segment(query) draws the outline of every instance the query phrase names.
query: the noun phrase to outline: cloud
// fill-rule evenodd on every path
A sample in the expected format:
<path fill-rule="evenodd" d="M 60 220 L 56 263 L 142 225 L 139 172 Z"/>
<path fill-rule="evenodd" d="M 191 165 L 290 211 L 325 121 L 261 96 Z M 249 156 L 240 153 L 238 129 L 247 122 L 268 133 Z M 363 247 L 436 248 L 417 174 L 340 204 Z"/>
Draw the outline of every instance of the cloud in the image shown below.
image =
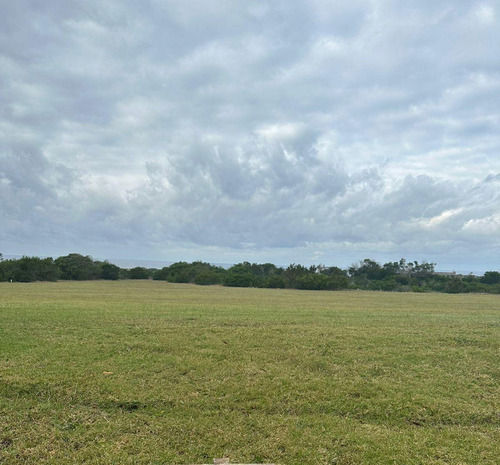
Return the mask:
<path fill-rule="evenodd" d="M 193 255 L 222 251 L 233 260 L 243 259 L 245 254 L 273 257 L 319 257 L 333 261 L 339 250 L 349 250 L 354 260 L 359 253 L 412 254 L 448 253 L 457 257 L 459 247 L 472 263 L 479 247 L 498 252 L 498 185 L 500 138 L 500 33 L 498 12 L 495 2 L 410 1 L 338 2 L 296 0 L 291 2 L 203 1 L 187 3 L 174 0 L 87 2 L 47 0 L 39 4 L 21 0 L 4 5 L 0 21 L 0 198 L 1 242 L 14 252 L 42 253 L 47 244 L 58 254 L 77 247 L 85 253 L 132 254 L 168 255 L 169 248 Z"/>

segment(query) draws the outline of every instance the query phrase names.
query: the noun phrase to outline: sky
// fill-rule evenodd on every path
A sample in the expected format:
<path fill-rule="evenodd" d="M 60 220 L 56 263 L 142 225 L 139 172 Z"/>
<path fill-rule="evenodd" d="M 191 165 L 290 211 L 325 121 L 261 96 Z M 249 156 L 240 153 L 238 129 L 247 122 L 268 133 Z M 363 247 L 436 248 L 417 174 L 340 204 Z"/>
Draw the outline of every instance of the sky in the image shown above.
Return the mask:
<path fill-rule="evenodd" d="M 0 251 L 5 255 L 61 256 L 76 251 L 96 258 L 233 263 L 243 261 L 348 266 L 367 257 L 383 263 L 401 259 L 435 262 L 438 269 L 475 272 L 500 269 L 500 1 L 410 0 L 277 0 L 273 1 L 233 0 L 0 0 Z"/>

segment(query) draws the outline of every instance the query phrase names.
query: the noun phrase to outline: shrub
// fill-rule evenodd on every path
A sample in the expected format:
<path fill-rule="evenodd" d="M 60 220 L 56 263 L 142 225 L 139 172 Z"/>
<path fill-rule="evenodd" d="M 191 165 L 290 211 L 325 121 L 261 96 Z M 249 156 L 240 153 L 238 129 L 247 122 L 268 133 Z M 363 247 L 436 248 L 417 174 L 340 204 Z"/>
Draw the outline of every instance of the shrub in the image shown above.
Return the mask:
<path fill-rule="evenodd" d="M 320 274 L 313 273 L 309 273 L 300 277 L 296 281 L 296 285 L 298 289 L 311 290 L 326 290 L 328 287 L 328 277 L 324 275 Z"/>
<path fill-rule="evenodd" d="M 146 268 L 142 267 L 135 267 L 129 270 L 129 278 L 132 279 L 149 279 L 149 272 Z"/>
<path fill-rule="evenodd" d="M 117 266 L 113 264 L 107 263 L 109 262 L 104 262 L 101 266 L 101 278 L 105 280 L 118 280 L 120 275 L 120 268 Z"/>
<path fill-rule="evenodd" d="M 60 278 L 66 280 L 91 280 L 99 278 L 101 275 L 101 268 L 98 264 L 94 262 L 90 256 L 85 256 L 75 253 L 60 257 L 55 260 L 55 263 L 58 267 L 60 271 Z"/>
<path fill-rule="evenodd" d="M 286 288 L 284 279 L 280 276 L 273 276 L 268 279 L 267 286 L 269 288 Z"/>
<path fill-rule="evenodd" d="M 152 275 L 152 279 L 155 280 L 167 280 L 168 272 L 169 268 L 167 267 L 165 267 L 160 270 L 155 270 Z"/>
<path fill-rule="evenodd" d="M 263 284 L 259 282 L 259 278 L 250 273 L 239 273 L 229 272 L 224 276 L 223 285 L 231 287 L 262 287 Z"/>
<path fill-rule="evenodd" d="M 208 271 L 200 273 L 198 276 L 195 277 L 194 282 L 195 284 L 202 285 L 209 285 L 220 284 L 221 280 L 220 274 L 214 272 Z"/>

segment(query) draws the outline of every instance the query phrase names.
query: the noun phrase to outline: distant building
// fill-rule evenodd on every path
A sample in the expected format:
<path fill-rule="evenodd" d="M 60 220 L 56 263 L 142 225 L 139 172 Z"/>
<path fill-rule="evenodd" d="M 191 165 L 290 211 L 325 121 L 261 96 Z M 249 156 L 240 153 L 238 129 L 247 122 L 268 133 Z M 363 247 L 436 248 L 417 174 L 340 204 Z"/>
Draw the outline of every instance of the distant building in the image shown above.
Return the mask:
<path fill-rule="evenodd" d="M 448 277 L 456 277 L 460 275 L 457 275 L 455 271 L 451 271 L 453 272 L 434 272 L 435 275 L 443 276 Z"/>
<path fill-rule="evenodd" d="M 467 276 L 467 275 L 462 274 L 458 274 L 454 271 L 449 272 L 443 271 L 445 272 L 434 272 L 435 275 L 447 277 L 452 277 L 463 278 Z"/>

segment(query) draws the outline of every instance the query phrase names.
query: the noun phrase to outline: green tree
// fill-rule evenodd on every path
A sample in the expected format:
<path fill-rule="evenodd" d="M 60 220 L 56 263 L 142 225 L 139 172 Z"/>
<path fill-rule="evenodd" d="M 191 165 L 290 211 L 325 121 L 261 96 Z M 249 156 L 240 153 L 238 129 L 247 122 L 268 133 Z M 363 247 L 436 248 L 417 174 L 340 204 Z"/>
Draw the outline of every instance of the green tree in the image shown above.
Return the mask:
<path fill-rule="evenodd" d="M 101 267 L 95 262 L 94 262 L 90 256 L 86 256 L 76 253 L 71 253 L 71 254 L 57 258 L 55 262 L 60 271 L 60 278 L 66 280 L 91 280 L 99 278 L 101 275 Z"/>
<path fill-rule="evenodd" d="M 282 276 L 286 284 L 286 287 L 291 288 L 297 288 L 297 281 L 303 276 L 309 273 L 311 271 L 302 265 L 296 265 L 295 263 L 291 263 L 283 272 Z"/>
<path fill-rule="evenodd" d="M 456 277 L 450 277 L 452 278 L 448 278 L 444 289 L 444 292 L 449 293 L 460 293 L 467 292 L 467 287 L 465 283 L 460 278 Z"/>
<path fill-rule="evenodd" d="M 25 256 L 20 259 L 7 260 L 0 262 L 0 280 L 23 282 L 44 281 L 56 281 L 59 275 L 59 271 L 52 258 L 27 257 Z"/>
<path fill-rule="evenodd" d="M 362 278 L 370 280 L 381 280 L 387 275 L 386 270 L 380 266 L 380 264 L 370 259 L 365 259 L 358 264 L 352 265 L 349 269 L 349 275 L 356 278 Z"/>
<path fill-rule="evenodd" d="M 223 283 L 225 286 L 236 287 L 264 287 L 265 283 L 264 279 L 253 274 L 249 272 L 227 272 L 223 278 Z"/>
<path fill-rule="evenodd" d="M 117 266 L 108 262 L 105 262 L 101 264 L 101 278 L 105 280 L 118 280 L 120 275 L 120 268 Z"/>
<path fill-rule="evenodd" d="M 220 276 L 219 282 L 222 280 L 222 275 L 226 272 L 223 268 L 209 264 L 208 262 L 196 261 L 191 263 L 183 262 L 177 262 L 162 270 L 162 275 L 166 275 L 166 280 L 170 282 L 181 283 L 194 283 L 201 274 L 210 273 L 215 273 Z"/>
<path fill-rule="evenodd" d="M 296 281 L 296 286 L 298 289 L 311 290 L 326 290 L 328 287 L 328 282 L 329 280 L 327 276 L 322 274 L 310 272 L 299 277 Z"/>
<path fill-rule="evenodd" d="M 149 279 L 149 270 L 143 267 L 135 267 L 131 269 L 130 269 L 128 274 L 130 279 Z"/>
<path fill-rule="evenodd" d="M 495 284 L 500 283 L 500 272 L 494 271 L 488 271 L 484 273 L 484 274 L 480 279 L 481 282 L 485 284 Z"/>
<path fill-rule="evenodd" d="M 267 282 L 267 287 L 269 288 L 278 289 L 276 288 L 282 289 L 286 287 L 285 281 L 282 276 L 276 275 L 269 277 L 269 278 Z"/>
<path fill-rule="evenodd" d="M 332 290 L 336 290 L 347 289 L 349 286 L 349 281 L 348 277 L 343 274 L 333 274 L 331 275 L 330 275 L 328 280 L 327 289 Z"/>
<path fill-rule="evenodd" d="M 152 277 L 153 280 L 167 280 L 169 268 L 167 267 L 163 267 L 162 269 L 158 270 L 158 269 L 153 272 Z"/>
<path fill-rule="evenodd" d="M 211 285 L 220 284 L 221 282 L 221 274 L 213 271 L 203 271 L 194 278 L 194 283 L 200 285 Z"/>
<path fill-rule="evenodd" d="M 191 282 L 192 277 L 191 276 L 190 267 L 189 263 L 185 262 L 176 262 L 168 267 L 167 281 L 177 283 L 187 283 Z"/>

